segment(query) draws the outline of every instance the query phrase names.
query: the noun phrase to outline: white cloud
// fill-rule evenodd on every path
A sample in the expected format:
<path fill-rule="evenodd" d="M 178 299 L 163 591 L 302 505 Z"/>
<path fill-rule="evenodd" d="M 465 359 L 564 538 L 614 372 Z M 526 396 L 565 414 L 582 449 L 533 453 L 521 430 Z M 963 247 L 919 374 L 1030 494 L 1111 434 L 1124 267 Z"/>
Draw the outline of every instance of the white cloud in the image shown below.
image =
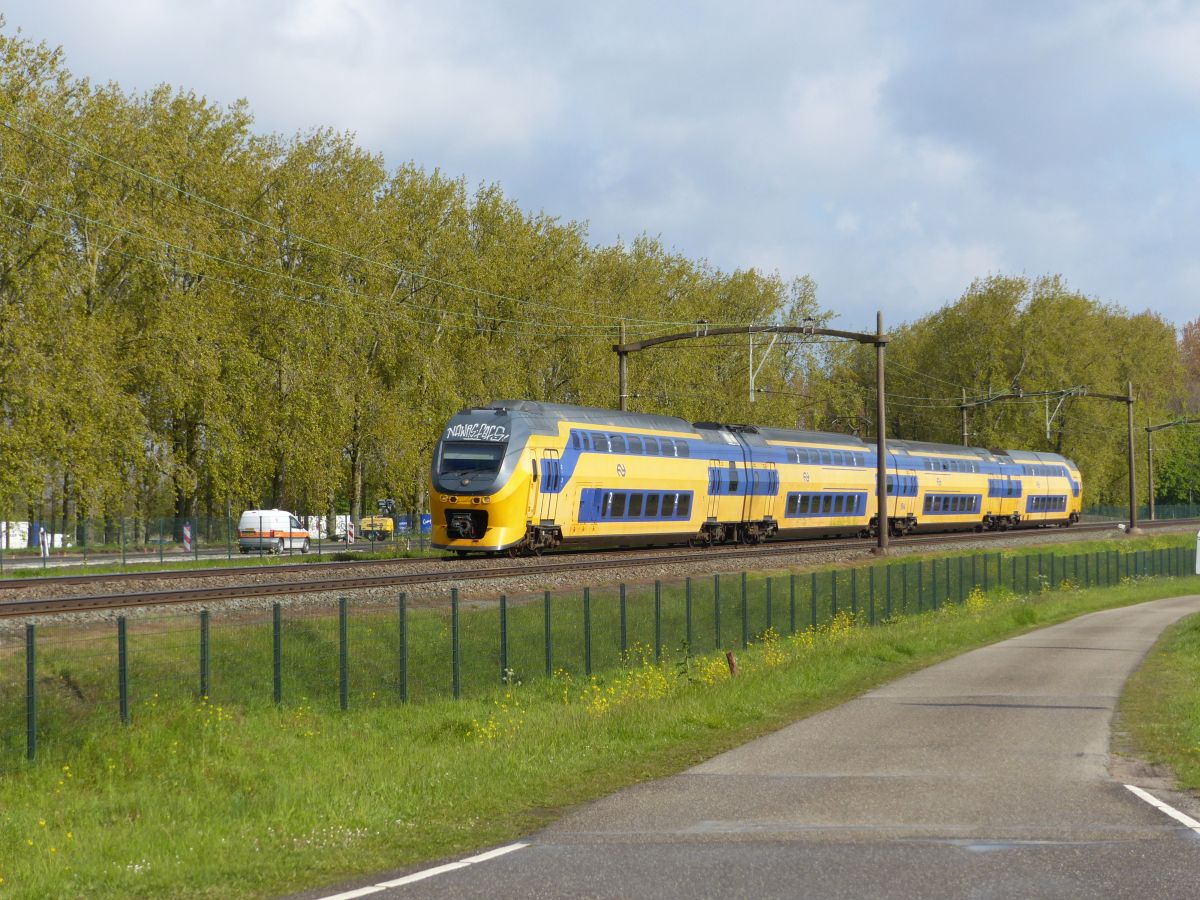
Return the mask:
<path fill-rule="evenodd" d="M 73 72 L 142 90 L 166 80 L 226 102 L 246 96 L 262 128 L 289 133 L 322 125 L 355 132 L 366 149 L 481 181 L 496 181 L 528 208 L 589 221 L 594 241 L 657 233 L 681 251 L 730 269 L 752 267 L 817 278 L 821 298 L 850 321 L 867 322 L 881 306 L 891 322 L 936 308 L 988 272 L 1059 272 L 1085 292 L 1137 307 L 1148 297 L 1176 322 L 1195 317 L 1194 232 L 1200 200 L 1200 8 L 1190 4 L 1099 2 L 1071 7 L 855 2 L 647 5 L 627 0 L 590 6 L 375 0 L 279 0 L 247 5 L 228 0 L 141 0 L 100 6 L 76 0 L 10 0 L 7 24 L 64 47 Z"/>

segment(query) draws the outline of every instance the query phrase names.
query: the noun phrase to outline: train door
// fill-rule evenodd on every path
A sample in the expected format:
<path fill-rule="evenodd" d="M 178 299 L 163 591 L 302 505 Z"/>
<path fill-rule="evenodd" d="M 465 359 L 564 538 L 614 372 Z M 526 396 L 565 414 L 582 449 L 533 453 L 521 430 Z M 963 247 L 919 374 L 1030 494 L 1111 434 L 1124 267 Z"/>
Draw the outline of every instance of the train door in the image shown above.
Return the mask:
<path fill-rule="evenodd" d="M 540 502 L 539 506 L 541 524 L 551 524 L 555 522 L 563 478 L 559 451 L 555 449 L 543 449 L 541 456 L 540 473 L 537 485 L 540 495 Z"/>
<path fill-rule="evenodd" d="M 763 492 L 759 518 L 764 519 L 773 517 L 778 486 L 779 485 L 777 467 L 774 462 L 762 464 L 759 477 L 759 490 Z"/>
<path fill-rule="evenodd" d="M 710 460 L 709 467 L 709 476 L 708 487 L 709 495 L 707 517 L 710 521 L 718 521 L 720 486 L 720 478 L 722 463 L 717 460 Z"/>

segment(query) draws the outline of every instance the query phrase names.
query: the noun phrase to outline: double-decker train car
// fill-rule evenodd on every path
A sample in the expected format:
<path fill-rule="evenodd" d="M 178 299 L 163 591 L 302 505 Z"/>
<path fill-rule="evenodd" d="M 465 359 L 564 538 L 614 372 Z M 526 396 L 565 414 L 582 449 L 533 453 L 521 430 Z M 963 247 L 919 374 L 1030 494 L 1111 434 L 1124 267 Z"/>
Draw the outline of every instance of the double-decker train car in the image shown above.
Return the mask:
<path fill-rule="evenodd" d="M 680 418 L 517 400 L 461 411 L 452 419 L 435 448 L 432 463 L 433 546 L 460 552 L 537 552 L 566 544 L 636 545 L 686 543 L 704 545 L 732 541 L 755 542 L 776 536 L 792 538 L 876 533 L 876 448 L 850 436 L 776 428 L 689 422 Z M 1078 519 L 1082 501 L 1081 479 L 1075 463 L 1057 454 L 996 450 L 897 440 L 887 442 L 887 526 L 895 535 L 918 531 L 981 530 L 1043 525 L 1068 525 Z"/>

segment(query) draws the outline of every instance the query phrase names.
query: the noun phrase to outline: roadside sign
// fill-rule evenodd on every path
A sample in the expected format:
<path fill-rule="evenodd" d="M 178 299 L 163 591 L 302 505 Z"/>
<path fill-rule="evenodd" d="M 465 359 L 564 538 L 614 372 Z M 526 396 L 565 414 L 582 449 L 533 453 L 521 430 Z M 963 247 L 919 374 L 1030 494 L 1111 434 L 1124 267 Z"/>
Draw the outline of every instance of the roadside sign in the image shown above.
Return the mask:
<path fill-rule="evenodd" d="M 192 528 L 190 523 L 184 523 L 182 531 L 183 552 L 190 553 L 193 551 L 193 547 Z"/>

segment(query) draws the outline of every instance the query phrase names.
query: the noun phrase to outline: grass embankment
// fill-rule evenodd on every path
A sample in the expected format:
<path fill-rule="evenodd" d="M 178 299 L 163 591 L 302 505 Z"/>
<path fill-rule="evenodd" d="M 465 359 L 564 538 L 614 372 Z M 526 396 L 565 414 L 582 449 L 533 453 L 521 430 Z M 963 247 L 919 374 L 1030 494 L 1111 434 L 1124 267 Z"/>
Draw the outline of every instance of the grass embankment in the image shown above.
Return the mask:
<path fill-rule="evenodd" d="M 738 651 L 739 677 L 730 680 L 720 654 L 677 657 L 658 665 L 644 649 L 628 668 L 609 668 L 593 679 L 568 675 L 477 691 L 469 699 L 357 708 L 343 714 L 325 700 L 309 703 L 293 692 L 279 709 L 260 690 L 231 704 L 171 698 L 166 680 L 161 694 L 139 692 L 128 729 L 112 724 L 112 715 L 60 721 L 32 766 L 6 752 L 0 767 L 0 896 L 209 896 L 275 894 L 480 847 L 527 832 L 571 805 L 642 779 L 669 773 L 919 667 L 1011 635 L 1093 610 L 1200 590 L 1200 578 L 1134 580 L 1115 588 L 1055 591 L 1020 597 L 1002 588 L 935 611 L 898 617 L 885 627 L 869 629 L 845 614 L 820 628 L 785 637 L 760 632 L 750 650 Z M 262 653 L 258 627 L 224 634 L 226 648 L 249 659 Z M 71 685 L 84 683 L 88 659 L 75 658 Z M 741 622 L 732 620 L 725 645 L 737 645 Z M 316 666 L 304 677 L 328 681 L 328 667 Z"/>
<path fill-rule="evenodd" d="M 1131 677 L 1121 698 L 1119 710 L 1120 723 L 1127 735 L 1126 743 L 1121 749 L 1151 763 L 1168 766 L 1173 772 L 1180 788 L 1200 792 L 1200 616 L 1190 616 L 1167 629 L 1137 672 Z"/>

